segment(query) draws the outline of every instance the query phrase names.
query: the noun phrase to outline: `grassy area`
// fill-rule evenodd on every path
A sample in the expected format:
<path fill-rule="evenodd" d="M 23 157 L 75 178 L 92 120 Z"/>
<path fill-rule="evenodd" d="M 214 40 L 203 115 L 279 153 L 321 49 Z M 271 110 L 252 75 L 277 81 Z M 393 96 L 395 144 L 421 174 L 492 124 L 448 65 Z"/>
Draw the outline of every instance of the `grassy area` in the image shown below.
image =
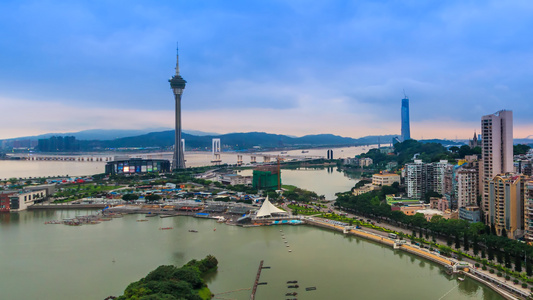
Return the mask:
<path fill-rule="evenodd" d="M 315 210 L 315 209 L 311 207 L 307 207 L 295 205 L 294 204 L 290 204 L 289 203 L 288 208 L 290 208 L 294 214 L 295 213 L 302 215 L 314 215 L 319 214 L 322 212 Z"/>
<path fill-rule="evenodd" d="M 298 187 L 291 185 L 282 185 L 282 189 L 284 189 L 290 192 L 292 192 Z"/>
<path fill-rule="evenodd" d="M 213 298 L 211 296 L 212 294 L 208 287 L 202 287 L 204 288 L 200 289 L 197 291 L 199 296 L 204 300 L 209 300 Z"/>
<path fill-rule="evenodd" d="M 99 194 L 103 193 L 120 188 L 121 186 L 96 185 L 92 183 L 87 183 L 83 184 L 75 184 L 63 186 L 60 190 L 55 193 L 52 197 L 57 198 L 66 198 L 59 200 L 55 200 L 54 203 L 63 203 L 89 197 L 94 197 Z"/>

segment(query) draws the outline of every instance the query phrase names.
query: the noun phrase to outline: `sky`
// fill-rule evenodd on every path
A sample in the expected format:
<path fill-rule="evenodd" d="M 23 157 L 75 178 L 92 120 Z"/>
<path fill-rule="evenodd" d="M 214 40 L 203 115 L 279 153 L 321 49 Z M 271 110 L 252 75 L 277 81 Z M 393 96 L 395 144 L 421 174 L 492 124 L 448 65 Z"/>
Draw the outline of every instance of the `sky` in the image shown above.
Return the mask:
<path fill-rule="evenodd" d="M 472 137 L 475 130 L 479 132 L 481 116 L 504 109 L 513 110 L 515 139 L 533 135 L 533 1 L 336 1 L 267 0 L 263 1 L 134 1 L 50 1 L 2 0 L 0 7 L 0 139 L 54 132 L 72 132 L 89 129 L 123 129 L 172 128 L 174 123 L 174 99 L 167 80 L 175 73 L 176 45 L 179 41 L 180 72 L 187 83 L 182 100 L 183 129 L 223 133 L 258 131 L 299 136 L 326 133 L 356 138 L 368 135 L 400 134 L 400 102 L 406 93 L 410 100 L 411 136 L 416 139 L 440 138 L 463 139 Z"/>

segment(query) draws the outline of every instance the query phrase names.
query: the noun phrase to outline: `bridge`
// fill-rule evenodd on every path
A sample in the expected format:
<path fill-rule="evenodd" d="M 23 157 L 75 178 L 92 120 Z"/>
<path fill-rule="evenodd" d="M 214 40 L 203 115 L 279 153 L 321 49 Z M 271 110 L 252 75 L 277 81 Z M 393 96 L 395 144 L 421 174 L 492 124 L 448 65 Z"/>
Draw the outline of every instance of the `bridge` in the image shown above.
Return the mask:
<path fill-rule="evenodd" d="M 89 162 L 102 162 L 113 161 L 113 157 L 109 156 L 77 155 L 46 155 L 24 154 L 8 154 L 7 156 L 11 158 L 16 159 L 30 161 L 56 161 Z"/>

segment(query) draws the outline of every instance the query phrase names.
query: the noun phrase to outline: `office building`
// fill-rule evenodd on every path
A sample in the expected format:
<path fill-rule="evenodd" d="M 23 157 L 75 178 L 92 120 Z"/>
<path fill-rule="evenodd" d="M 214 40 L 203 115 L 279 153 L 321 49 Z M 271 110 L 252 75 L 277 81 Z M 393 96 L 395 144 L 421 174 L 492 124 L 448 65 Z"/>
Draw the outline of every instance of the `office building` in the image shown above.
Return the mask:
<path fill-rule="evenodd" d="M 403 100 L 402 98 L 401 113 L 401 139 L 402 143 L 403 141 L 411 139 L 410 132 L 409 108 L 409 100 L 407 96 L 405 96 Z"/>
<path fill-rule="evenodd" d="M 487 218 L 491 210 L 496 209 L 490 207 L 489 196 L 489 182 L 493 180 L 498 174 L 509 173 L 513 172 L 513 118 L 512 111 L 502 110 L 494 114 L 483 116 L 481 120 L 482 138 L 482 162 L 480 165 L 480 175 L 482 183 L 482 208 L 486 223 L 490 225 L 491 219 Z"/>

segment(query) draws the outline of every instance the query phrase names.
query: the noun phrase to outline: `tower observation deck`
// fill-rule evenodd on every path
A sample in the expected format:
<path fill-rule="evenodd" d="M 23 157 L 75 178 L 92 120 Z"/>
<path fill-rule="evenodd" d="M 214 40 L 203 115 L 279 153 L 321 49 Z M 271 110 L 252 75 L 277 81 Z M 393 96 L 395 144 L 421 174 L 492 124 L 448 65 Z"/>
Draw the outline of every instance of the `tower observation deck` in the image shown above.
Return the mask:
<path fill-rule="evenodd" d="M 175 141 L 173 158 L 172 165 L 172 169 L 181 169 L 185 168 L 184 151 L 181 141 L 181 135 L 182 131 L 181 124 L 181 97 L 186 86 L 186 82 L 180 74 L 179 65 L 179 54 L 177 50 L 176 71 L 174 76 L 169 80 L 171 89 L 173 90 L 175 101 Z"/>

